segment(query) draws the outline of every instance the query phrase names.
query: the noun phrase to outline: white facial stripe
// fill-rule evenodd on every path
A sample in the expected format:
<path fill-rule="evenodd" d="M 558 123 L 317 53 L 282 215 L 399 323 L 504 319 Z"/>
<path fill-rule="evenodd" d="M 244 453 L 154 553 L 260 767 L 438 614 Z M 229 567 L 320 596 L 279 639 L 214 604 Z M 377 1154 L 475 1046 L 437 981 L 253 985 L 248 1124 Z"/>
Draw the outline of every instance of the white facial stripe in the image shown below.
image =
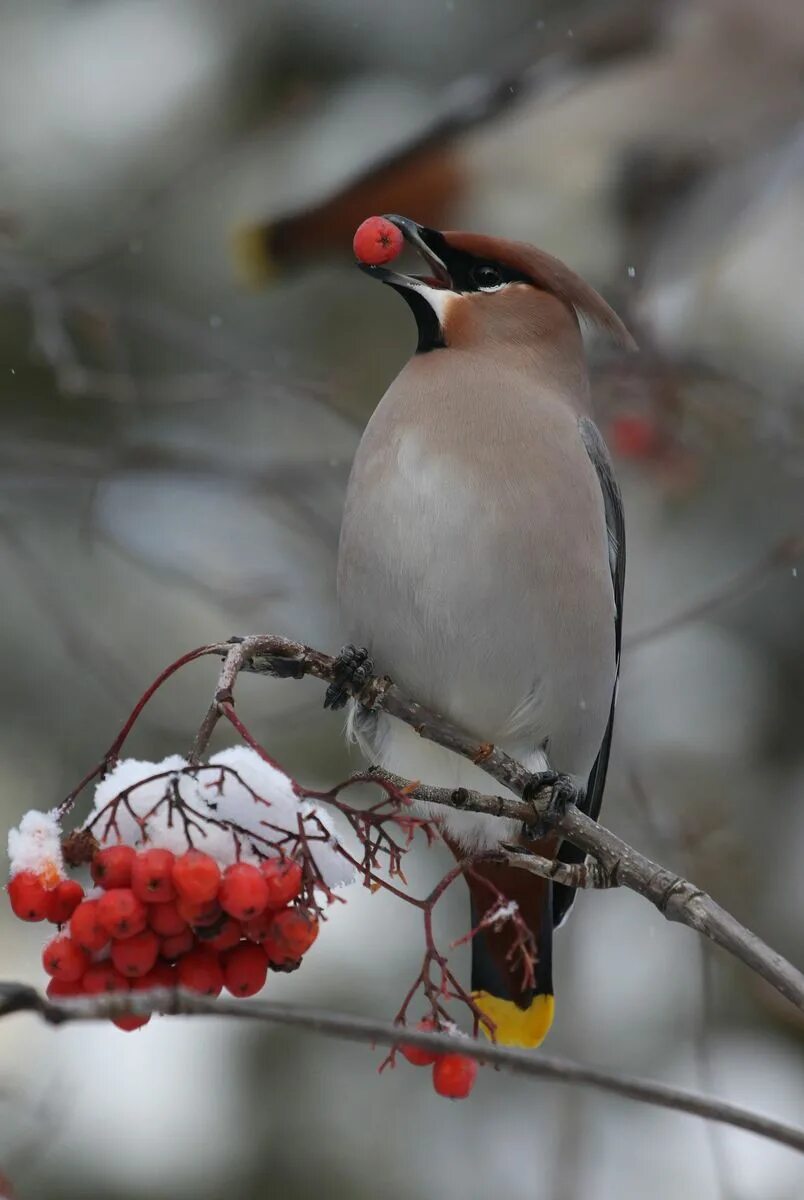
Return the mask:
<path fill-rule="evenodd" d="M 436 315 L 439 325 L 443 327 L 450 298 L 454 294 L 446 289 L 434 288 L 421 281 L 412 280 L 406 285 L 409 289 L 418 293 L 426 300 Z"/>

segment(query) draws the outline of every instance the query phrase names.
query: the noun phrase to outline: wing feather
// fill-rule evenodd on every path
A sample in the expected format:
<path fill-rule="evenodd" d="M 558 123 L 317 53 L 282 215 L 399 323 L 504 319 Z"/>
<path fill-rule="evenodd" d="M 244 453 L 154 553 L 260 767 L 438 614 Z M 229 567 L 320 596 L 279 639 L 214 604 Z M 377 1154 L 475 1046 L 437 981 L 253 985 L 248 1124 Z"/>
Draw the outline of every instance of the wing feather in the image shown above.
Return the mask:
<path fill-rule="evenodd" d="M 609 562 L 615 599 L 615 634 L 616 674 L 608 720 L 602 744 L 588 780 L 583 807 L 590 816 L 597 819 L 601 808 L 611 747 L 621 652 L 622 634 L 622 619 L 626 556 L 624 514 L 621 495 L 604 441 L 598 429 L 590 419 L 584 417 L 579 423 L 581 436 L 599 480 L 603 499 L 608 541 Z M 555 927 L 563 921 L 575 897 L 575 889 L 555 884 L 553 902 L 553 918 Z M 562 862 L 577 863 L 584 861 L 585 853 L 568 843 L 563 843 L 557 856 Z"/>

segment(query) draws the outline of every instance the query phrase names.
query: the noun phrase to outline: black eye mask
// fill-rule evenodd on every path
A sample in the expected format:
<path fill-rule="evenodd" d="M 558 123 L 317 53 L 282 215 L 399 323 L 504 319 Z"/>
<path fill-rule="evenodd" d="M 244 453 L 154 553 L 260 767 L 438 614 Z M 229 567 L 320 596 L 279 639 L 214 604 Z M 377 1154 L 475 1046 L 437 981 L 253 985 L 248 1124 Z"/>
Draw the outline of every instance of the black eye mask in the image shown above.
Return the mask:
<path fill-rule="evenodd" d="M 485 289 L 494 289 L 508 282 L 530 282 L 527 276 L 518 271 L 489 260 L 478 258 L 466 252 L 452 248 L 443 236 L 436 231 L 426 230 L 421 232 L 423 239 L 444 264 L 452 279 L 454 290 L 462 292 L 479 292 Z"/>

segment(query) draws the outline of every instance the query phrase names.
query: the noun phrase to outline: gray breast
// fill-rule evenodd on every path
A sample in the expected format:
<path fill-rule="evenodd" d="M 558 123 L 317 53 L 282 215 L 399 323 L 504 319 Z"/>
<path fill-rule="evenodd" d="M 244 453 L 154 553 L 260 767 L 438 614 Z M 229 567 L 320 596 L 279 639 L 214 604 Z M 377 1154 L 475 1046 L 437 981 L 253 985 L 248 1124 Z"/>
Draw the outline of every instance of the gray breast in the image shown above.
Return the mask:
<path fill-rule="evenodd" d="M 554 768 L 583 776 L 591 768 L 604 732 L 614 680 L 614 608 L 601 490 L 571 413 L 548 398 L 506 393 L 487 408 L 469 407 L 448 388 L 436 395 L 425 413 L 413 412 L 398 379 L 373 417 L 356 456 L 345 509 L 339 561 L 339 596 L 351 637 L 370 648 L 379 667 L 424 703 L 446 714 L 477 735 L 524 754 L 548 742 Z"/>

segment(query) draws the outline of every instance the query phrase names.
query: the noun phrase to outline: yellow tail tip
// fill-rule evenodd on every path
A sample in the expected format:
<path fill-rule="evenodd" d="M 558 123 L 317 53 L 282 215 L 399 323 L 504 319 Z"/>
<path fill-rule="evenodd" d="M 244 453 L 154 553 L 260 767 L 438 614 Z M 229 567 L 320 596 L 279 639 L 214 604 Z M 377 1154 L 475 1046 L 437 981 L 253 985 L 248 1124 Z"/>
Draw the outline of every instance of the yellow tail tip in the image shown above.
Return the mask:
<path fill-rule="evenodd" d="M 546 994 L 536 995 L 526 1009 L 521 1008 L 513 1002 L 492 995 L 484 990 L 472 994 L 478 1009 L 495 1024 L 494 1040 L 499 1044 L 527 1048 L 535 1048 L 541 1044 L 549 1031 L 553 1021 L 554 1011 L 554 996 Z M 480 1024 L 484 1034 L 492 1041 L 492 1035 L 486 1025 Z"/>
<path fill-rule="evenodd" d="M 278 273 L 276 264 L 270 255 L 268 231 L 266 227 L 257 225 L 245 226 L 236 227 L 230 236 L 230 246 L 237 279 L 242 284 L 255 289 L 261 288 L 274 279 Z"/>

